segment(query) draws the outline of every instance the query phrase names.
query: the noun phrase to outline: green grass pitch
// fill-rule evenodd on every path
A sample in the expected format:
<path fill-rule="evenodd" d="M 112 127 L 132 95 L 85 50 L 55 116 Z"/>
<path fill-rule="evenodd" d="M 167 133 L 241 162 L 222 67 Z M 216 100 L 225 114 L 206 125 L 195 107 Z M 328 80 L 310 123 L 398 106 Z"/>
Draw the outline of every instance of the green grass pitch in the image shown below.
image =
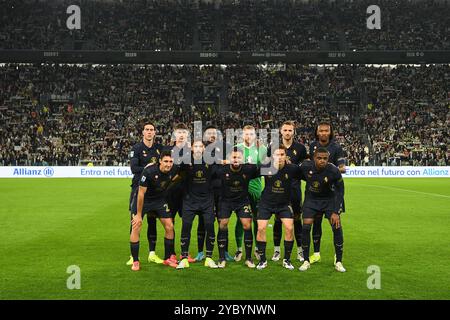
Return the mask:
<path fill-rule="evenodd" d="M 127 211 L 130 181 L 125 179 L 0 179 L 0 299 L 450 299 L 450 179 L 346 179 L 346 212 L 342 218 L 344 234 L 344 264 L 347 269 L 345 274 L 337 273 L 333 267 L 333 249 L 331 231 L 326 220 L 323 225 L 322 260 L 305 273 L 298 271 L 299 261 L 293 262 L 297 270 L 289 271 L 281 267 L 281 262 L 270 262 L 267 269 L 260 271 L 247 269 L 242 263 L 228 263 L 227 269 L 208 269 L 200 264 L 192 264 L 190 269 L 178 270 L 146 262 L 147 244 L 144 224 L 141 251 L 142 271 L 135 273 L 125 263 L 129 256 L 129 216 Z M 68 290 L 65 283 L 70 275 L 66 271 L 71 264 L 81 268 L 81 290 Z M 368 290 L 367 285 L 367 268 L 372 265 L 379 266 L 381 271 L 381 289 Z M 161 257 L 163 253 L 162 228 L 159 224 L 157 250 Z M 230 252 L 235 253 L 234 230 L 234 217 L 230 229 Z M 273 254 L 272 231 L 268 228 L 268 257 Z M 196 255 L 196 219 L 191 244 L 191 254 Z M 175 228 L 179 237 L 181 224 L 178 217 Z M 179 241 L 175 247 L 179 254 Z"/>

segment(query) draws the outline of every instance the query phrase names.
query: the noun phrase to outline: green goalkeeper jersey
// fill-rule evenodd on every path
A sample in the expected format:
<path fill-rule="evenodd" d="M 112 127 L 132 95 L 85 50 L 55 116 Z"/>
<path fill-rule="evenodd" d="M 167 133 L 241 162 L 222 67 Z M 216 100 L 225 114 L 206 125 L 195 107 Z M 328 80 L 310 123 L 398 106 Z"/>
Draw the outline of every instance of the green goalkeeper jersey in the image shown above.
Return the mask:
<path fill-rule="evenodd" d="M 259 148 L 254 145 L 248 147 L 243 143 L 239 143 L 236 147 L 243 151 L 244 157 L 244 162 L 254 164 L 260 165 L 266 157 L 267 153 L 267 148 L 264 146 L 260 146 Z M 263 177 L 250 180 L 249 185 L 249 190 L 248 188 L 249 193 L 254 199 L 259 200 L 261 196 L 262 192 L 264 188 L 264 181 Z"/>

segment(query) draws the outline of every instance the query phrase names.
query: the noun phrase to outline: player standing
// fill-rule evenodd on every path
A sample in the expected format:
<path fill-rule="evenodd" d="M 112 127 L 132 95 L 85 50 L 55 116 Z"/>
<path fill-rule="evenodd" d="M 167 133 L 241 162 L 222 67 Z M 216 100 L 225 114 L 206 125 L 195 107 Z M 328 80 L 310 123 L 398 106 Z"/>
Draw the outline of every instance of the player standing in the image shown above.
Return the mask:
<path fill-rule="evenodd" d="M 333 129 L 329 122 L 324 121 L 319 123 L 315 132 L 316 140 L 311 143 L 309 150 L 310 158 L 312 158 L 315 150 L 320 147 L 323 147 L 327 149 L 329 153 L 329 161 L 337 167 L 341 173 L 345 173 L 345 156 L 342 147 L 335 141 Z M 320 254 L 320 248 L 322 233 L 322 226 L 323 214 L 316 214 L 313 226 L 313 234 L 314 254 L 310 258 L 310 263 L 320 262 L 321 259 Z M 346 211 L 344 203 L 342 206 L 342 212 Z"/>
<path fill-rule="evenodd" d="M 180 168 L 180 174 L 185 177 L 183 185 L 184 189 L 182 216 L 181 250 L 182 258 L 177 268 L 181 269 L 188 268 L 190 263 L 188 259 L 192 225 L 194 219 L 196 214 L 203 216 L 206 233 L 206 257 L 204 265 L 211 268 L 218 268 L 212 257 L 215 241 L 214 220 L 215 222 L 214 211 L 214 197 L 211 191 L 213 178 L 216 174 L 216 164 L 211 165 L 207 164 L 203 161 L 203 154 L 205 147 L 203 141 L 197 140 L 192 143 L 192 159 L 190 164 L 182 164 Z"/>
<path fill-rule="evenodd" d="M 251 125 L 246 125 L 243 129 L 243 142 L 235 146 L 242 150 L 244 157 L 244 162 L 251 164 L 261 165 L 267 154 L 267 147 L 258 144 L 256 133 L 256 129 Z M 248 190 L 251 209 L 253 215 L 254 235 L 257 235 L 258 225 L 257 219 L 258 209 L 258 205 L 264 185 L 264 177 L 260 177 L 250 181 Z M 242 247 L 243 227 L 241 221 L 237 220 L 235 231 L 235 235 L 237 250 L 234 257 L 235 261 L 240 261 L 242 257 Z M 255 257 L 259 260 L 258 248 L 255 245 Z"/>
<path fill-rule="evenodd" d="M 173 128 L 175 141 L 173 146 L 169 146 L 164 149 L 169 150 L 170 151 L 174 160 L 174 165 L 178 166 L 184 163 L 189 163 L 191 156 L 191 151 L 190 146 L 188 140 L 189 134 L 189 130 L 186 124 L 182 123 L 177 123 Z M 183 186 L 180 182 L 173 187 L 168 195 L 168 202 L 172 215 L 173 223 L 175 224 L 176 213 L 178 212 L 179 216 L 182 217 L 183 195 Z M 188 257 L 189 262 L 195 262 L 195 260 L 189 256 Z M 181 254 L 180 257 L 181 260 Z"/>
<path fill-rule="evenodd" d="M 294 266 L 291 263 L 290 258 L 293 246 L 293 219 L 294 217 L 292 207 L 290 206 L 292 185 L 293 180 L 300 180 L 300 167 L 296 165 L 286 163 L 286 147 L 281 145 L 277 148 L 272 150 L 272 163 L 268 171 L 268 175 L 265 175 L 265 184 L 260 203 L 258 215 L 258 228 L 257 241 L 260 259 L 257 269 L 260 270 L 267 267 L 266 252 L 266 229 L 269 220 L 273 214 L 278 215 L 285 228 L 284 254 L 283 265 L 286 269 L 293 270 Z"/>
<path fill-rule="evenodd" d="M 219 268 L 224 268 L 226 264 L 226 245 L 228 242 L 228 227 L 229 219 L 233 211 L 234 211 L 241 222 L 244 230 L 244 240 L 246 257 L 245 264 L 250 268 L 256 268 L 251 258 L 253 241 L 252 228 L 252 215 L 248 191 L 249 182 L 253 179 L 259 177 L 259 168 L 255 165 L 247 164 L 243 164 L 243 154 L 241 150 L 236 148 L 230 155 L 230 164 L 218 167 L 218 175 L 222 182 L 221 197 L 218 211 L 219 227 L 218 237 L 219 257 Z"/>
<path fill-rule="evenodd" d="M 227 152 L 232 152 L 232 146 L 227 143 L 223 139 L 219 134 L 218 130 L 215 126 L 211 125 L 205 129 L 204 137 L 204 141 L 206 145 L 205 156 L 208 155 L 216 164 L 221 164 L 223 160 L 227 159 Z M 195 258 L 196 261 L 202 261 L 205 257 L 203 250 L 205 242 L 205 232 L 203 216 L 199 214 L 199 221 L 197 231 L 198 254 Z M 217 218 L 218 213 L 221 190 L 221 178 L 215 178 L 212 183 L 214 196 L 214 213 Z M 225 248 L 225 256 L 227 261 L 234 261 L 234 258 L 228 254 L 228 242 Z"/>
<path fill-rule="evenodd" d="M 343 233 L 340 218 L 340 210 L 343 204 L 344 198 L 344 184 L 341 173 L 337 167 L 329 162 L 329 153 L 327 149 L 323 147 L 319 147 L 314 150 L 313 161 L 306 161 L 301 165 L 302 179 L 306 181 L 305 194 L 305 198 L 303 206 L 303 219 L 302 244 L 305 260 L 299 270 L 304 271 L 310 268 L 309 254 L 311 225 L 315 220 L 316 215 L 325 215 L 329 221 L 334 235 L 335 257 L 335 269 L 340 272 L 346 271 L 342 264 L 343 246 Z"/>
<path fill-rule="evenodd" d="M 142 141 L 134 145 L 130 153 L 130 163 L 131 171 L 133 174 L 129 204 L 129 210 L 131 215 L 132 202 L 137 200 L 137 194 L 139 187 L 139 181 L 144 168 L 149 164 L 153 164 L 157 163 L 163 147 L 160 145 L 155 143 L 155 137 L 156 133 L 155 126 L 150 120 L 144 120 L 142 123 L 143 127 L 142 134 L 143 138 Z M 156 217 L 148 213 L 147 218 L 148 227 L 147 232 L 147 237 L 149 245 L 149 252 L 148 261 L 158 263 L 158 264 L 163 263 L 163 260 L 157 256 L 155 252 L 157 235 Z M 130 259 L 127 263 L 127 265 L 133 265 L 133 257 L 130 257 Z M 132 226 L 130 223 L 130 235 L 132 231 Z"/>
<path fill-rule="evenodd" d="M 292 121 L 285 121 L 280 128 L 280 132 L 282 136 L 282 143 L 286 148 L 287 157 L 286 162 L 290 164 L 300 165 L 307 157 L 307 152 L 305 146 L 301 143 L 294 141 L 295 129 L 295 123 Z M 301 204 L 302 200 L 301 187 L 301 181 L 293 179 L 292 183 L 291 198 L 291 203 L 294 214 L 294 234 L 297 244 L 297 259 L 301 262 L 303 262 L 303 257 L 301 243 L 302 232 L 301 215 Z M 277 216 L 275 218 L 273 230 L 274 248 L 274 253 L 272 259 L 273 261 L 277 261 L 280 259 L 281 255 L 280 245 L 282 236 L 282 225 L 281 221 Z M 268 155 L 270 157 L 270 148 L 269 146 Z"/>

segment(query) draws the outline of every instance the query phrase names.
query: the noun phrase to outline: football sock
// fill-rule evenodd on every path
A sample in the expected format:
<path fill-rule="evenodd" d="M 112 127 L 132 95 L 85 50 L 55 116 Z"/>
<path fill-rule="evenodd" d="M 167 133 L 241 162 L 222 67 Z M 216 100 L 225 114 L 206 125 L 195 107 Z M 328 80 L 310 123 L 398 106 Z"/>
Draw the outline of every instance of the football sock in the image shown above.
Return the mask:
<path fill-rule="evenodd" d="M 284 259 L 290 260 L 292 250 L 294 242 L 293 240 L 289 241 L 285 240 L 284 243 Z"/>
<path fill-rule="evenodd" d="M 302 236 L 302 224 L 301 220 L 294 220 L 294 234 L 296 241 L 298 249 L 299 247 L 300 249 L 301 245 L 302 241 L 301 242 Z"/>
<path fill-rule="evenodd" d="M 282 235 L 282 223 L 280 219 L 275 218 L 273 230 L 273 236 L 274 246 L 276 247 L 280 247 Z"/>
<path fill-rule="evenodd" d="M 250 229 L 246 230 L 244 230 L 244 239 L 245 249 L 246 259 L 251 259 L 252 251 L 253 239 L 252 230 Z M 241 248 L 239 249 L 241 249 L 240 251 L 243 249 Z"/>
<path fill-rule="evenodd" d="M 149 245 L 149 251 L 155 251 L 156 246 L 157 232 L 156 218 L 147 216 L 148 229 L 147 230 L 147 237 Z"/>
<path fill-rule="evenodd" d="M 266 241 L 258 241 L 258 249 L 260 256 L 260 261 L 262 262 L 266 261 Z"/>
<path fill-rule="evenodd" d="M 342 226 L 339 228 L 337 230 L 333 224 L 332 228 L 334 237 L 333 238 L 336 256 L 336 262 L 342 262 L 343 250 L 343 233 Z"/>
<path fill-rule="evenodd" d="M 311 238 L 310 235 L 311 229 L 311 225 L 309 224 L 304 224 L 302 228 L 302 247 L 304 259 L 309 262 L 309 254 Z"/>
<path fill-rule="evenodd" d="M 130 246 L 131 254 L 133 258 L 133 261 L 139 261 L 139 241 L 137 242 L 130 242 Z"/>
<path fill-rule="evenodd" d="M 320 252 L 321 239 L 322 233 L 322 225 L 323 215 L 321 215 L 315 217 L 313 227 L 313 238 L 314 252 Z"/>

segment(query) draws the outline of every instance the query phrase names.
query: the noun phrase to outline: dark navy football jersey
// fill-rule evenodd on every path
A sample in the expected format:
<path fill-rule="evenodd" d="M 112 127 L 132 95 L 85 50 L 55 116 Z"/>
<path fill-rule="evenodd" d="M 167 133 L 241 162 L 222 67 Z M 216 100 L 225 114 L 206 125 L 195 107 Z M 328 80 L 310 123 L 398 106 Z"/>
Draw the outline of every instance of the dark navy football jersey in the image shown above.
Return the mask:
<path fill-rule="evenodd" d="M 163 148 L 162 145 L 157 144 L 153 144 L 153 146 L 149 148 L 141 141 L 133 146 L 132 150 L 130 152 L 130 164 L 131 170 L 133 174 L 132 185 L 133 188 L 139 186 L 139 180 L 144 169 L 147 164 L 152 163 L 158 163 L 159 158 L 161 152 Z"/>
<path fill-rule="evenodd" d="M 268 174 L 264 176 L 265 182 L 265 186 L 263 192 L 262 191 L 261 203 L 270 207 L 289 205 L 290 203 L 292 187 L 293 180 L 299 180 L 301 176 L 300 166 L 292 164 L 287 164 L 282 168 L 277 170 L 273 168 L 267 168 L 264 170 L 268 170 Z"/>
<path fill-rule="evenodd" d="M 293 142 L 291 146 L 287 149 L 286 150 L 287 159 L 292 163 L 290 164 L 295 164 L 300 165 L 307 157 L 307 152 L 306 148 L 302 143 L 294 142 Z M 270 145 L 267 153 L 270 158 L 272 150 L 271 149 L 272 145 Z"/>
<path fill-rule="evenodd" d="M 184 200 L 193 201 L 202 203 L 213 199 L 212 184 L 213 178 L 217 177 L 216 176 L 217 168 L 218 165 L 210 165 L 203 162 L 197 164 L 192 159 L 191 164 L 182 164 L 180 167 L 180 171 L 184 177 L 183 187 L 184 191 Z"/>
<path fill-rule="evenodd" d="M 167 173 L 163 173 L 159 168 L 159 165 L 153 165 L 145 168 L 139 181 L 139 186 L 146 187 L 147 189 L 144 200 L 146 203 L 154 201 L 158 201 L 165 200 L 167 193 L 167 189 L 177 174 L 179 170 L 179 168 L 175 166 Z"/>
<path fill-rule="evenodd" d="M 313 161 L 307 160 L 300 166 L 301 172 L 301 179 L 306 181 L 305 194 L 305 203 L 309 200 L 330 200 L 335 199 L 336 203 L 335 212 L 339 212 L 339 210 L 342 206 L 344 197 L 344 184 L 342 176 L 339 170 L 335 165 L 328 163 L 324 169 L 320 171 L 317 169 Z"/>
<path fill-rule="evenodd" d="M 330 153 L 329 162 L 333 164 L 337 167 L 338 167 L 343 164 L 345 165 L 345 156 L 342 148 L 333 138 L 329 143 L 329 144 L 325 146 L 319 145 L 321 144 L 317 141 L 313 141 L 310 146 L 309 155 L 310 153 L 310 159 L 313 159 L 314 151 L 319 147 L 325 147 L 328 151 Z"/>
<path fill-rule="evenodd" d="M 249 164 L 245 164 L 240 166 L 237 170 L 233 169 L 231 165 L 218 166 L 217 171 L 217 177 L 221 180 L 222 184 L 221 193 L 222 201 L 234 203 L 240 203 L 248 201 L 248 187 L 250 180 L 259 177 L 259 166 Z"/>

